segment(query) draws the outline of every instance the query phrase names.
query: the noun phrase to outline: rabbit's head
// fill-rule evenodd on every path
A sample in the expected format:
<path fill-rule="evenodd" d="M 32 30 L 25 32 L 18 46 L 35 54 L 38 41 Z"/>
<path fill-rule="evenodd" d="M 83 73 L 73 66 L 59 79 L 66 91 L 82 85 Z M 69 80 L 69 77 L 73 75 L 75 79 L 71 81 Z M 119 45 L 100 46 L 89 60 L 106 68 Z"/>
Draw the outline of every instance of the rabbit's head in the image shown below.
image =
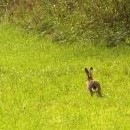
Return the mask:
<path fill-rule="evenodd" d="M 92 66 L 89 70 L 86 68 L 85 67 L 85 71 L 87 75 L 89 81 L 92 80 L 93 80 L 93 70 Z"/>

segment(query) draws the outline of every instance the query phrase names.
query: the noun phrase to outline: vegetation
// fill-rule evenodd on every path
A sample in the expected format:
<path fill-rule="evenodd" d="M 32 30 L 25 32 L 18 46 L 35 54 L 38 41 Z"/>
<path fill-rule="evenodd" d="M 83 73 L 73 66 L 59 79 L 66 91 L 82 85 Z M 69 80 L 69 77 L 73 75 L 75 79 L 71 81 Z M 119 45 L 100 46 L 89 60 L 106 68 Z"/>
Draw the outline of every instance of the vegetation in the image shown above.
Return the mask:
<path fill-rule="evenodd" d="M 129 0 L 84 0 L 31 0 L 0 0 L 0 82 L 0 130 L 7 130 L 60 130 L 130 130 L 130 104 L 130 84 L 129 80 L 130 74 L 130 53 L 129 49 L 130 41 L 130 4 Z M 94 67 L 94 77 L 100 82 L 104 96 L 104 98 L 92 97 L 86 87 L 86 75 L 84 71 L 85 67 Z M 56 44 L 60 42 L 66 44 Z M 105 45 L 117 47 L 108 47 Z"/>
<path fill-rule="evenodd" d="M 130 130 L 130 124 L 128 123 L 130 120 L 130 84 L 129 80 L 130 74 L 130 70 L 129 66 L 130 62 L 130 52 L 128 47 L 124 47 L 108 48 L 104 46 L 94 46 L 91 44 L 55 44 L 45 40 L 40 40 L 37 36 L 26 33 L 19 28 L 8 25 L 2 25 L 1 23 L 0 28 L 0 67 L 0 129 L 5 130 L 40 130 L 44 129 L 47 130 L 51 129 L 75 130 L 117 130 L 115 129 L 124 130 Z M 94 77 L 100 81 L 103 92 L 106 96 L 103 98 L 99 98 L 95 96 L 92 98 L 86 88 L 86 75 L 84 71 L 84 67 L 90 67 L 94 66 Z"/>
<path fill-rule="evenodd" d="M 52 38 L 53 41 L 67 42 L 65 41 L 73 42 L 78 41 L 85 42 L 92 41 L 90 42 L 97 41 L 107 43 L 107 45 L 111 45 L 114 46 L 120 43 L 129 42 L 130 28 L 130 0 L 106 0 L 108 1 L 100 0 L 87 0 L 83 1 L 79 0 L 27 0 L 0 0 L 0 11 L 1 15 L 6 21 L 13 22 L 23 25 L 25 29 L 36 30 L 41 36 L 46 35 Z"/>

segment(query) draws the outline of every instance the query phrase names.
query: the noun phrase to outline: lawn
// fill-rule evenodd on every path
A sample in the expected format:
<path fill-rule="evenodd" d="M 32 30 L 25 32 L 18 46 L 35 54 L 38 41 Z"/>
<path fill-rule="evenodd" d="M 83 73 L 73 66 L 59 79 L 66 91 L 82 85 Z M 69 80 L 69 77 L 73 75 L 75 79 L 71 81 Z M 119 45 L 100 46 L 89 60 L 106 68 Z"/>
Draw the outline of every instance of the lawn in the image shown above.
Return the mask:
<path fill-rule="evenodd" d="M 130 58 L 130 46 L 123 46 L 111 48 L 108 48 L 102 45 L 97 45 L 81 43 L 70 44 L 64 43 L 65 44 L 53 43 L 48 40 L 42 39 L 33 34 L 29 34 L 17 27 L 8 25 L 1 24 L 0 27 L 0 130 L 118 130 L 130 130 Z M 94 78 L 101 82 L 102 91 L 105 96 L 103 99 L 95 96 L 92 98 L 86 88 L 86 75 L 84 71 L 84 67 L 92 67 L 94 68 Z"/>

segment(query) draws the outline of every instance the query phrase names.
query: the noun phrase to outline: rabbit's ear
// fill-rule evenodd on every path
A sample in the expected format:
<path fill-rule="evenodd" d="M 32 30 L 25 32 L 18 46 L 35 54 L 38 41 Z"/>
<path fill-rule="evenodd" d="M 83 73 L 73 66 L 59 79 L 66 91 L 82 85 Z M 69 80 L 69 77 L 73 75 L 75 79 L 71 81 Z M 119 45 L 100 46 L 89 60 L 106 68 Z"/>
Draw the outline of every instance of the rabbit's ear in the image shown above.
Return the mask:
<path fill-rule="evenodd" d="M 90 74 L 93 74 L 93 68 L 91 67 L 89 71 Z"/>
<path fill-rule="evenodd" d="M 85 71 L 88 76 L 89 74 L 89 72 L 87 68 L 85 68 Z"/>

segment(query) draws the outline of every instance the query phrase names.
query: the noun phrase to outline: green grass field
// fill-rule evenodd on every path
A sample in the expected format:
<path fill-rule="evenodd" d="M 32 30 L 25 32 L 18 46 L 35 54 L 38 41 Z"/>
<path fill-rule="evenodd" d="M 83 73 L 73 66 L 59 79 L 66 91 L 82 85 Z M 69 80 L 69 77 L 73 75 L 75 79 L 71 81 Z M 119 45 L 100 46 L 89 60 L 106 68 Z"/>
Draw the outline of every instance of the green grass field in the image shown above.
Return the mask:
<path fill-rule="evenodd" d="M 127 46 L 124 47 L 108 48 L 104 46 L 95 46 L 91 44 L 86 44 L 82 43 L 76 44 L 56 44 L 43 39 L 39 39 L 36 35 L 28 34 L 17 27 L 1 24 L 0 27 L 0 130 L 130 130 L 130 58 L 130 48 Z M 91 97 L 89 92 L 86 89 L 86 75 L 84 71 L 84 67 L 91 67 L 92 65 L 94 69 L 94 76 L 101 84 L 103 93 L 107 96 L 103 97 L 105 98 Z"/>

